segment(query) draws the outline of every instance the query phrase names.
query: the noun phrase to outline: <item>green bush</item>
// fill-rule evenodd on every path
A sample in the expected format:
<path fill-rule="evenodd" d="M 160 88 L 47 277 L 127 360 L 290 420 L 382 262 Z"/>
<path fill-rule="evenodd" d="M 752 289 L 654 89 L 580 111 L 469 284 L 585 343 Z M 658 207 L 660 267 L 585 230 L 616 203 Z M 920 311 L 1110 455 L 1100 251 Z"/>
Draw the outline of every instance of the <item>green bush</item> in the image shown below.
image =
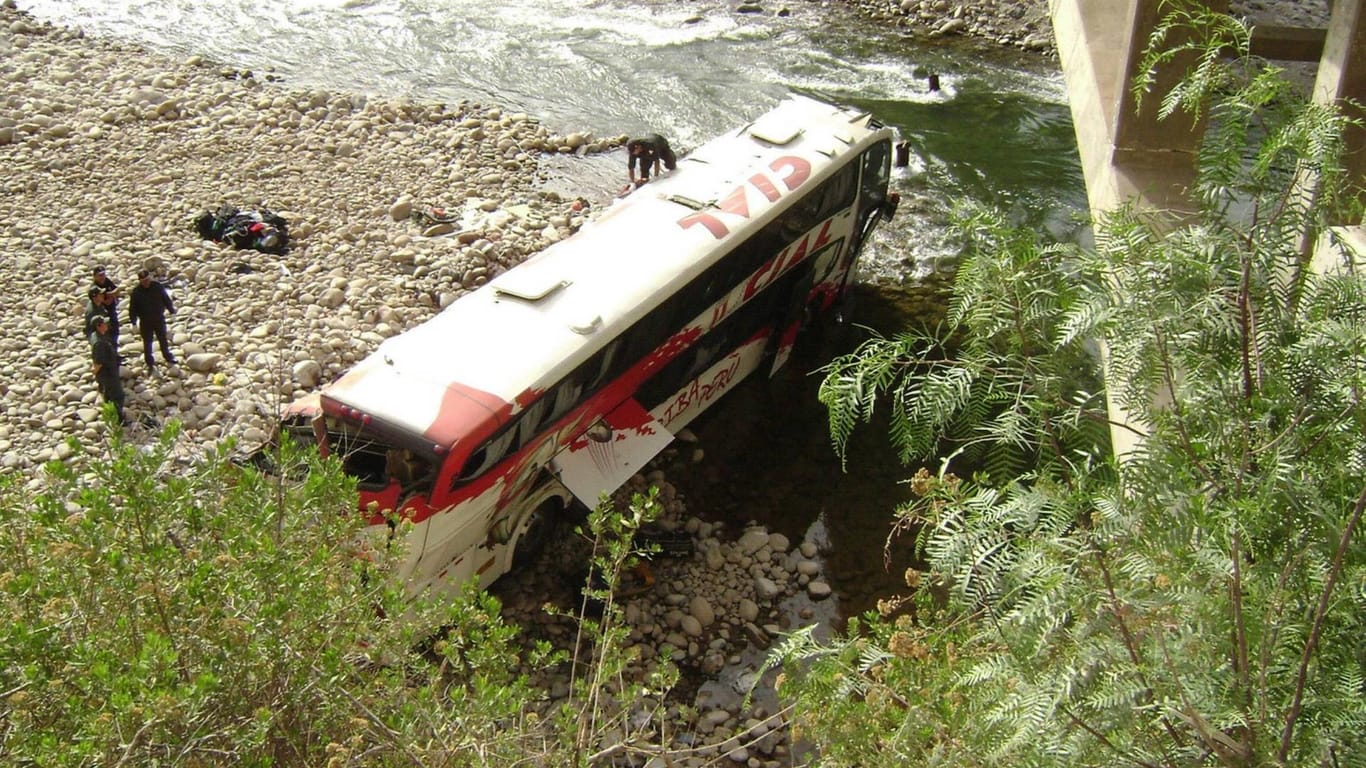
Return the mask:
<path fill-rule="evenodd" d="M 1322 765 L 1366 765 L 1366 552 L 1361 533 L 1366 485 L 1366 276 L 1314 274 L 1300 248 L 1342 218 L 1360 220 L 1358 181 L 1342 174 L 1342 113 L 1294 100 L 1275 69 L 1233 70 L 1220 54 L 1233 41 L 1199 35 L 1233 28 L 1199 15 L 1171 17 L 1162 34 L 1188 24 L 1201 64 L 1163 104 L 1164 111 L 1207 108 L 1211 120 L 1197 168 L 1198 214 L 1179 220 L 1122 210 L 1098 225 L 1095 249 L 1047 246 L 988 212 L 964 217 L 967 251 L 947 327 L 876 340 L 830 366 L 822 391 L 837 448 L 880 400 L 892 400 L 892 436 L 908 461 L 944 460 L 911 479 L 917 499 L 896 512 L 896 531 L 915 537 L 926 568 L 905 575 L 911 596 L 825 645 L 804 634 L 791 636 L 770 662 L 786 666 L 782 693 L 795 701 L 800 734 L 818 744 L 823 765 Z M 1095 425 L 1138 433 L 1141 447 L 1117 462 Z M 959 457 L 970 454 L 988 471 L 955 477 Z M 1109 425 L 1106 399 L 1127 409 L 1128 421 Z M 1097 392 L 1103 344 L 1107 390 Z"/>
<path fill-rule="evenodd" d="M 232 464 L 226 445 L 188 466 L 174 457 L 175 427 L 146 449 L 112 436 L 108 451 L 85 475 L 57 462 L 46 467 L 45 490 L 30 496 L 10 477 L 0 495 L 6 523 L 0 536 L 0 739 L 5 764 L 45 766 L 114 765 L 485 765 L 525 759 L 540 742 L 533 722 L 522 725 L 533 691 L 519 674 L 521 659 L 514 629 L 500 622 L 496 600 L 472 589 L 458 598 L 410 597 L 391 576 L 402 554 L 392 541 L 363 537 L 353 487 L 335 464 L 283 448 L 283 480 Z"/>

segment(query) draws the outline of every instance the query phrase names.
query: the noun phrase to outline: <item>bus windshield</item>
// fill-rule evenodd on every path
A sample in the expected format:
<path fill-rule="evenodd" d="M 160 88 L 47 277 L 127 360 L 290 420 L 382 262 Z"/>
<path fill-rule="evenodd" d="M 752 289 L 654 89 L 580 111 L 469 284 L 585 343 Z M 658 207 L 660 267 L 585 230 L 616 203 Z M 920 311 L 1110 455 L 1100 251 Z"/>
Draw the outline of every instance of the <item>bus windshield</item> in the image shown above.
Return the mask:
<path fill-rule="evenodd" d="M 329 415 L 295 419 L 284 425 L 287 432 L 300 444 L 316 444 L 324 455 L 336 456 L 341 462 L 344 472 L 355 478 L 361 489 L 379 489 L 396 482 L 406 491 L 419 492 L 431 486 L 440 463 L 430 447 L 415 440 L 405 440 L 398 436 L 386 435 L 381 430 L 369 425 L 360 425 Z"/>

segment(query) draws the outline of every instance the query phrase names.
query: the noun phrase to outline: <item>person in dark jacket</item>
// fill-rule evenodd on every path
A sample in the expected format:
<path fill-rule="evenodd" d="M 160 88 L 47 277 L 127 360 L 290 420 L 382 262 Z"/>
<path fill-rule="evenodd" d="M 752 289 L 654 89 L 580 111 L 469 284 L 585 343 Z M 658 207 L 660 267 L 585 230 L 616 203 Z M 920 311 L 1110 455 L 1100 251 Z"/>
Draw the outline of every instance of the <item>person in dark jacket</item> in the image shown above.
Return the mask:
<path fill-rule="evenodd" d="M 97 286 L 93 286 L 88 289 L 84 315 L 83 333 L 93 344 L 95 335 L 94 320 L 98 317 L 103 317 L 108 319 L 110 323 L 110 335 L 117 350 L 117 326 L 108 305 L 111 300 L 106 298 L 106 294 Z"/>
<path fill-rule="evenodd" d="M 670 171 L 677 167 L 677 159 L 667 140 L 657 134 L 650 134 L 645 136 L 629 140 L 626 145 L 628 153 L 628 177 L 631 185 L 636 186 L 648 182 L 652 169 L 657 175 L 661 164 Z M 636 170 L 639 166 L 640 181 L 637 182 Z"/>
<path fill-rule="evenodd" d="M 149 371 L 154 370 L 152 346 L 154 335 L 159 343 L 163 359 L 167 365 L 175 365 L 176 361 L 169 348 L 167 337 L 166 315 L 176 312 L 171 296 L 163 284 L 152 279 L 150 272 L 144 268 L 138 272 L 138 285 L 131 291 L 129 303 L 129 322 L 138 327 L 143 342 L 144 358 Z"/>
<path fill-rule="evenodd" d="M 95 330 L 91 337 L 93 372 L 100 392 L 105 402 L 113 403 L 121 425 L 128 423 L 124 413 L 125 394 L 121 384 L 120 373 L 120 363 L 116 348 L 111 340 L 110 330 L 112 325 L 107 316 L 97 313 L 91 321 Z"/>
<path fill-rule="evenodd" d="M 117 349 L 119 336 L 118 301 L 123 295 L 121 289 L 107 274 L 105 266 L 96 266 L 93 270 L 93 287 L 100 290 L 104 298 L 102 305 L 110 318 L 111 328 L 111 334 L 115 348 Z M 94 332 L 88 328 L 87 333 Z"/>

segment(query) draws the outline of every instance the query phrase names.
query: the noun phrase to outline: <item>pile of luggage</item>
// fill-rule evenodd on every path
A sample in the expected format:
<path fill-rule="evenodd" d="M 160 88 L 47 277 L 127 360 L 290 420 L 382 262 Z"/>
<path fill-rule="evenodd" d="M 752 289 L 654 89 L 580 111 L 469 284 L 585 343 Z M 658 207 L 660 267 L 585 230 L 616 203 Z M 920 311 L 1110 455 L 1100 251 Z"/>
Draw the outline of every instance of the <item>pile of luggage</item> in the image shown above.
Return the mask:
<path fill-rule="evenodd" d="M 288 250 L 288 221 L 267 209 L 243 210 L 230 206 L 224 206 L 213 212 L 206 212 L 195 219 L 195 226 L 201 238 L 227 244 L 238 250 L 249 249 L 271 254 L 282 255 Z"/>

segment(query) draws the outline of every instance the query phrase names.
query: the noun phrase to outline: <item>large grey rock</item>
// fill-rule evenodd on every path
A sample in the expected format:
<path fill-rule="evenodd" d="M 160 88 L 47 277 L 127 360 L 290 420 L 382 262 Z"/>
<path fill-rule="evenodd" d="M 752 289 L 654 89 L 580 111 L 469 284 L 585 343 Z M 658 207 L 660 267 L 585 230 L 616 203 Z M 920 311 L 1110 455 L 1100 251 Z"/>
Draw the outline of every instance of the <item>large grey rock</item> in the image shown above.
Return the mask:
<path fill-rule="evenodd" d="M 692 616 L 704 627 L 710 626 L 715 620 L 715 613 L 711 605 L 705 597 L 699 595 L 692 598 L 689 605 L 689 609 Z"/>
<path fill-rule="evenodd" d="M 306 360 L 295 363 L 293 370 L 293 378 L 302 387 L 309 389 L 316 387 L 320 383 L 322 375 L 322 369 L 319 363 L 313 360 Z"/>
<path fill-rule="evenodd" d="M 768 532 L 762 529 L 748 529 L 737 542 L 737 546 L 742 553 L 749 554 L 753 554 L 757 552 L 768 544 L 769 536 Z"/>
<path fill-rule="evenodd" d="M 219 365 L 223 358 L 222 355 L 215 353 L 202 353 L 191 355 L 185 359 L 185 365 L 192 370 L 201 373 L 214 371 Z"/>
<path fill-rule="evenodd" d="M 318 299 L 318 303 L 323 306 L 328 308 L 335 309 L 345 302 L 346 295 L 343 290 L 336 288 L 328 288 L 322 292 Z"/>
<path fill-rule="evenodd" d="M 697 637 L 701 635 L 704 628 L 699 620 L 691 615 L 682 615 L 680 622 L 680 627 L 689 637 Z"/>
<path fill-rule="evenodd" d="M 767 601 L 771 601 L 782 593 L 781 588 L 772 580 L 763 576 L 755 578 L 755 593 L 761 599 Z"/>
<path fill-rule="evenodd" d="M 741 598 L 738 603 L 738 613 L 741 619 L 746 622 L 752 622 L 756 620 L 758 616 L 758 607 L 756 603 L 748 598 Z"/>

